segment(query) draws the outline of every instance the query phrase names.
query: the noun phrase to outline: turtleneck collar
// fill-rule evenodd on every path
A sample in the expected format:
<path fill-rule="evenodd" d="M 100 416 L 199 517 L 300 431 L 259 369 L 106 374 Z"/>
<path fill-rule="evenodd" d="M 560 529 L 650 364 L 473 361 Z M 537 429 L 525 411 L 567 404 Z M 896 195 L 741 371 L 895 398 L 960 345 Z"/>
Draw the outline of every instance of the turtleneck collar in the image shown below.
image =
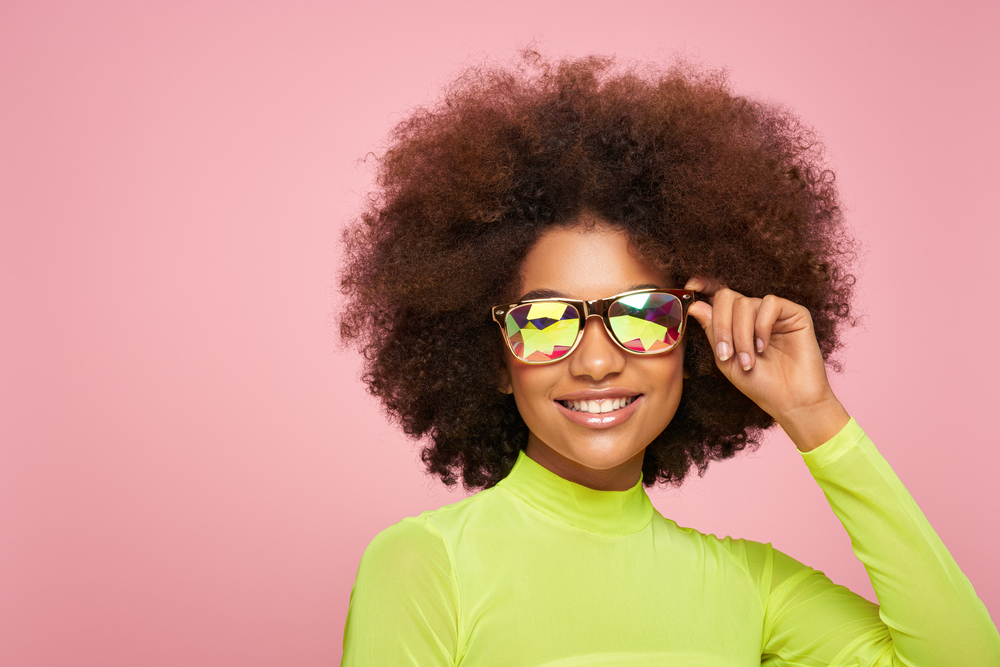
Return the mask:
<path fill-rule="evenodd" d="M 604 536 L 624 536 L 638 532 L 648 525 L 653 515 L 654 509 L 639 480 L 632 488 L 625 491 L 601 491 L 588 488 L 562 478 L 543 467 L 521 451 L 511 473 L 497 485 L 539 511 L 562 523 L 589 532 Z"/>

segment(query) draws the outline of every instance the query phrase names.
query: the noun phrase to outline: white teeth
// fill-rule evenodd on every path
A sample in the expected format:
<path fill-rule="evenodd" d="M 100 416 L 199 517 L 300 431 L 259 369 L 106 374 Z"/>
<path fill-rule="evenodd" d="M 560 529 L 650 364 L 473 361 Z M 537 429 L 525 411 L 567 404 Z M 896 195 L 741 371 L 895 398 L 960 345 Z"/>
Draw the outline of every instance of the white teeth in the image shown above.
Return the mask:
<path fill-rule="evenodd" d="M 636 397 L 633 396 L 629 397 L 617 397 L 610 399 L 571 401 L 560 401 L 564 406 L 574 411 L 596 414 L 608 413 L 626 407 L 633 402 Z"/>

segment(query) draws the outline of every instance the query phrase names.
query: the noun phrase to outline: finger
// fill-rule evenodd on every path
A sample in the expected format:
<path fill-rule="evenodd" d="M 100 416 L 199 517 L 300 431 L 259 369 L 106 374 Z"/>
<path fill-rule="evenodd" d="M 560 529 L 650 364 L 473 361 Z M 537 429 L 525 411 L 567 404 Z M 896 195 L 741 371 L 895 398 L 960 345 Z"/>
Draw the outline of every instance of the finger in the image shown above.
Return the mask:
<path fill-rule="evenodd" d="M 733 356 L 733 342 L 732 327 L 733 305 L 739 295 L 726 287 L 714 293 L 712 319 L 712 326 L 716 352 L 719 361 L 726 361 Z"/>
<path fill-rule="evenodd" d="M 690 278 L 685 285 L 684 289 L 696 291 L 701 293 L 711 298 L 720 290 L 726 286 L 716 279 L 707 278 L 703 276 L 695 275 Z"/>
<path fill-rule="evenodd" d="M 714 348 L 715 344 L 712 327 L 712 316 L 713 308 L 707 301 L 698 301 L 690 306 L 688 312 L 689 317 L 693 317 L 704 330 L 711 346 Z"/>
<path fill-rule="evenodd" d="M 754 328 L 756 340 L 756 348 L 758 353 L 763 352 L 769 344 L 774 325 L 781 313 L 783 306 L 781 299 L 773 295 L 767 295 L 762 300 L 759 308 L 757 314 Z"/>
<path fill-rule="evenodd" d="M 733 345 L 740 367 L 745 371 L 751 370 L 755 364 L 756 358 L 754 346 L 755 321 L 761 303 L 760 299 L 739 296 L 733 303 L 732 327 Z"/>

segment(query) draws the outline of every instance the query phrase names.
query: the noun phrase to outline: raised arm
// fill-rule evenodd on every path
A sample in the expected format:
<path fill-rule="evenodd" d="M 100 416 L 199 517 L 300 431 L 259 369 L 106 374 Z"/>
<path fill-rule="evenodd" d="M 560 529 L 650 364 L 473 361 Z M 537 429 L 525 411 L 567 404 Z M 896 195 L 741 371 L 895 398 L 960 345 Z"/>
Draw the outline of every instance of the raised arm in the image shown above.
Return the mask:
<path fill-rule="evenodd" d="M 807 309 L 777 297 L 747 298 L 707 280 L 694 277 L 686 287 L 708 293 L 710 301 L 693 305 L 690 312 L 704 328 L 716 352 L 717 367 L 742 391 L 776 419 L 803 454 L 804 459 L 852 539 L 853 551 L 866 567 L 881 606 L 877 608 L 784 555 L 775 554 L 773 593 L 768 602 L 765 654 L 773 655 L 773 664 L 815 664 L 807 659 L 820 659 L 822 664 L 992 667 L 1000 664 L 1000 635 L 972 587 L 895 474 L 832 393 Z"/>

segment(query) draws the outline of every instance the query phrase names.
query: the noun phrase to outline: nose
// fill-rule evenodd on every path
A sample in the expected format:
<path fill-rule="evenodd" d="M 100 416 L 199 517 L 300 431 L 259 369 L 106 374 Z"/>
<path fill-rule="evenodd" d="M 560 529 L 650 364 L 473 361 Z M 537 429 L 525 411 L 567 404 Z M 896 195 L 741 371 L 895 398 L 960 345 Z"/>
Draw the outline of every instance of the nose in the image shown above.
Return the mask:
<path fill-rule="evenodd" d="M 570 370 L 573 375 L 580 377 L 588 377 L 594 381 L 599 381 L 610 375 L 620 373 L 624 368 L 626 360 L 626 353 L 611 338 L 601 317 L 593 315 L 587 319 L 582 338 L 577 348 L 569 357 Z"/>

